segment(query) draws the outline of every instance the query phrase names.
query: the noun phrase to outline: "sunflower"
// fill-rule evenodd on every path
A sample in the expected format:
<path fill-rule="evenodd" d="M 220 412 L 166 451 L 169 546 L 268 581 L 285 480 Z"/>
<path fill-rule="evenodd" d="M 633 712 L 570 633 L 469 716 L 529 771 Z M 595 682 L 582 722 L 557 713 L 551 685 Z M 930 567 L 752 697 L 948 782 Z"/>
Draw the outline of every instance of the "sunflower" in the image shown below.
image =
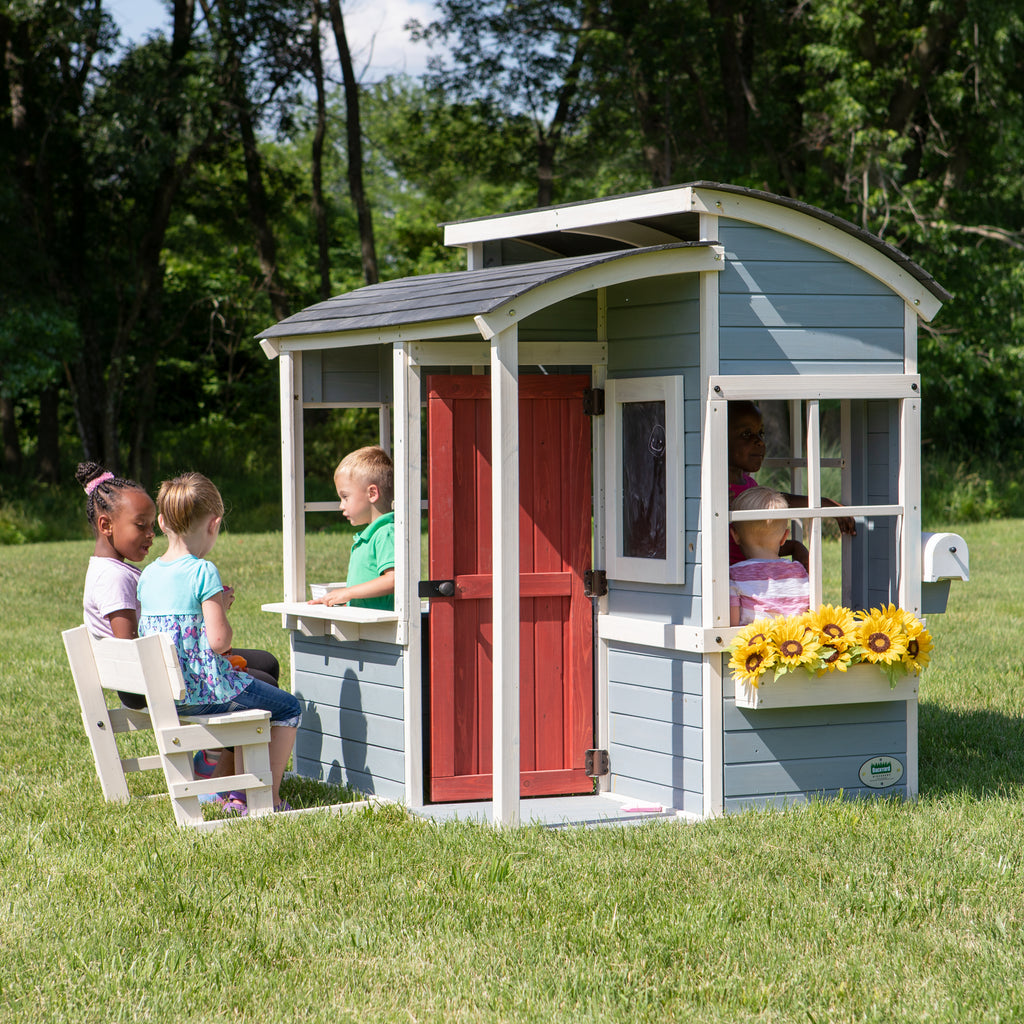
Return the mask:
<path fill-rule="evenodd" d="M 874 664 L 889 665 L 900 662 L 907 651 L 907 637 L 903 627 L 902 616 L 898 615 L 899 610 L 891 604 L 888 609 L 872 609 L 868 612 L 858 612 L 857 617 L 861 620 L 857 629 L 857 642 L 859 646 L 861 660 Z"/>
<path fill-rule="evenodd" d="M 817 661 L 821 644 L 817 636 L 802 622 L 802 617 L 792 618 L 779 617 L 772 623 L 772 632 L 780 666 L 789 669 L 810 665 Z"/>
<path fill-rule="evenodd" d="M 852 612 L 848 608 L 829 605 L 822 605 L 817 611 L 805 613 L 804 622 L 819 638 L 822 644 L 832 646 L 837 643 L 846 645 L 852 642 L 856 627 Z"/>
<path fill-rule="evenodd" d="M 760 678 L 766 671 L 774 666 L 777 659 L 777 653 L 772 643 L 769 620 L 761 619 L 746 626 L 738 633 L 728 648 L 733 653 L 728 666 L 737 677 L 749 681 L 756 689 Z"/>
<path fill-rule="evenodd" d="M 854 663 L 854 652 L 852 647 L 840 642 L 827 644 L 818 649 L 821 661 L 821 668 L 818 674 L 819 676 L 829 672 L 837 671 L 844 672 Z"/>
<path fill-rule="evenodd" d="M 920 673 L 928 664 L 930 660 L 930 653 L 934 646 L 931 634 L 920 621 L 912 613 L 904 612 L 904 628 L 906 636 L 906 652 L 903 657 L 903 661 L 909 671 Z"/>

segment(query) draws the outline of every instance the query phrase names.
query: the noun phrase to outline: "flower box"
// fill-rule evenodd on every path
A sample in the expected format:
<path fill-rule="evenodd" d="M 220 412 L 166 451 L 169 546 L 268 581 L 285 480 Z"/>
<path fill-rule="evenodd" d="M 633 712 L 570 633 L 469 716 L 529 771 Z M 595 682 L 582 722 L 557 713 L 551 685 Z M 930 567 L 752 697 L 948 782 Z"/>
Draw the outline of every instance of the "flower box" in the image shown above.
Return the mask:
<path fill-rule="evenodd" d="M 801 670 L 792 671 L 777 680 L 771 672 L 766 673 L 757 688 L 734 676 L 736 708 L 765 709 L 912 700 L 918 699 L 919 675 L 913 672 L 901 677 L 892 688 L 884 671 L 872 664 L 861 663 L 850 667 L 845 673 L 836 671 L 818 677 Z"/>

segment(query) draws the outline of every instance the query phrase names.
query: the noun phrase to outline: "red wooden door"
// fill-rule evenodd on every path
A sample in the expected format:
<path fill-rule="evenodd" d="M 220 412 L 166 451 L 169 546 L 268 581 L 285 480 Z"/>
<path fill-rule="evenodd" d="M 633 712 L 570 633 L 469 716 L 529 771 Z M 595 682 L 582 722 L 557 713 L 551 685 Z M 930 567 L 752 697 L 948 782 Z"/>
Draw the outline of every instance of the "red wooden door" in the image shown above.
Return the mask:
<path fill-rule="evenodd" d="M 591 561 L 591 428 L 582 406 L 588 376 L 529 376 L 520 378 L 520 746 L 521 794 L 527 796 L 590 792 L 594 783 L 584 772 L 584 751 L 593 746 L 592 603 L 584 594 L 583 576 Z M 486 376 L 428 377 L 429 573 L 431 580 L 455 580 L 455 596 L 430 599 L 430 670 L 429 793 L 433 802 L 491 798 L 492 704 L 490 378 Z"/>

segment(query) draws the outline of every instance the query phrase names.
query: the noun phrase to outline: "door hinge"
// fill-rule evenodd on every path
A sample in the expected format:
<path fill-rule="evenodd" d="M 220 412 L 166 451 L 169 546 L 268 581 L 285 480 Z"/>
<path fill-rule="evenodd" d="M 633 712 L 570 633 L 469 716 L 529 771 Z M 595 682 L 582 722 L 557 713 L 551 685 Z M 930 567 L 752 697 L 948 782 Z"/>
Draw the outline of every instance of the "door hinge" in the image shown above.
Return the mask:
<path fill-rule="evenodd" d="M 584 766 L 586 776 L 594 778 L 604 776 L 610 774 L 610 760 L 608 751 L 601 749 L 587 749 L 584 755 Z"/>
<path fill-rule="evenodd" d="M 583 393 L 583 406 L 585 415 L 590 416 L 602 416 L 605 412 L 605 390 L 596 388 L 586 388 Z"/>
<path fill-rule="evenodd" d="M 602 570 L 588 570 L 584 572 L 584 595 L 587 597 L 602 597 L 607 595 L 608 591 L 606 571 Z"/>

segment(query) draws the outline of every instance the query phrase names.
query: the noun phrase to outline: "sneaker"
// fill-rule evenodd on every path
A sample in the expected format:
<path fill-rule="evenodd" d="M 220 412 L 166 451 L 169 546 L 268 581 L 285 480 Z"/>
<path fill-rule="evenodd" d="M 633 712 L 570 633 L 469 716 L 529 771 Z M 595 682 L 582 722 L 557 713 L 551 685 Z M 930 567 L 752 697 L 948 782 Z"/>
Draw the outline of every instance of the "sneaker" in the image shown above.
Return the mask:
<path fill-rule="evenodd" d="M 218 763 L 219 755 L 207 750 L 200 750 L 195 753 L 193 761 L 194 772 L 197 777 L 205 778 L 209 778 L 212 774 Z"/>

